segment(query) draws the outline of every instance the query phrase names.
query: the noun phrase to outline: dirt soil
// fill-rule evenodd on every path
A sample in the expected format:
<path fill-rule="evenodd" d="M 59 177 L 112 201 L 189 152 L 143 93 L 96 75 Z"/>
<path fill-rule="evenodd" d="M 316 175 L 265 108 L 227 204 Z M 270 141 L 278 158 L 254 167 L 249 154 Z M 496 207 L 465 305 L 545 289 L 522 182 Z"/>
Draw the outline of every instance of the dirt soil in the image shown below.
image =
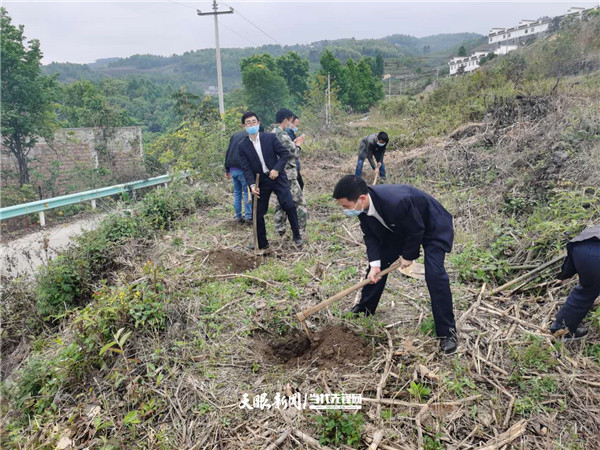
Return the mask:
<path fill-rule="evenodd" d="M 209 252 L 208 257 L 206 261 L 213 270 L 222 274 L 235 273 L 241 273 L 256 268 L 262 263 L 262 259 L 258 257 L 244 253 L 237 252 L 229 249 L 220 249 L 218 250 Z"/>
<path fill-rule="evenodd" d="M 371 350 L 364 340 L 342 325 L 336 325 L 311 334 L 312 341 L 311 343 L 303 332 L 295 330 L 282 340 L 270 343 L 271 356 L 279 362 L 290 366 L 314 364 L 319 367 L 330 369 L 365 364 L 371 359 Z"/>

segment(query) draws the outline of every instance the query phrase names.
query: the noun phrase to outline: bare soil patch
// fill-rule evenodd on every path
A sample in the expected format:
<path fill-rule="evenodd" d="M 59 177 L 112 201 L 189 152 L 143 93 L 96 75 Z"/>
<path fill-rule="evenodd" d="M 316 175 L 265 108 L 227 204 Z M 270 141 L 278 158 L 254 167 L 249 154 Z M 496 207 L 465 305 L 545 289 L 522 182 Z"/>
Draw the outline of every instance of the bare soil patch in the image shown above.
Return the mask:
<path fill-rule="evenodd" d="M 256 256 L 244 253 L 237 252 L 229 249 L 219 249 L 208 253 L 207 260 L 208 265 L 216 271 L 223 274 L 234 273 L 241 273 L 256 268 L 262 263 L 262 259 Z"/>
<path fill-rule="evenodd" d="M 267 350 L 268 356 L 280 363 L 288 365 L 315 365 L 319 367 L 331 369 L 365 364 L 371 359 L 371 350 L 367 342 L 347 328 L 341 325 L 336 325 L 311 334 L 312 342 L 310 342 L 304 333 L 295 329 L 281 340 L 270 342 Z"/>

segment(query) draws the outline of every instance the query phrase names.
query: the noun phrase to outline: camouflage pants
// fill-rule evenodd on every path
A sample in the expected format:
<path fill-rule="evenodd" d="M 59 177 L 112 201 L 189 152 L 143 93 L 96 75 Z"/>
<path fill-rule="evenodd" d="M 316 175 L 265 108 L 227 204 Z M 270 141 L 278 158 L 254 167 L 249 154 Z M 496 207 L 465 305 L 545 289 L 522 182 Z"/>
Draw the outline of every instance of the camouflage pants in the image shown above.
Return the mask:
<path fill-rule="evenodd" d="M 292 197 L 297 210 L 298 224 L 301 234 L 304 235 L 307 221 L 307 206 L 302 189 L 300 187 L 298 180 L 289 180 Z M 277 203 L 274 216 L 274 228 L 279 234 L 283 234 L 286 230 L 288 222 L 287 215 L 280 207 L 279 203 Z"/>

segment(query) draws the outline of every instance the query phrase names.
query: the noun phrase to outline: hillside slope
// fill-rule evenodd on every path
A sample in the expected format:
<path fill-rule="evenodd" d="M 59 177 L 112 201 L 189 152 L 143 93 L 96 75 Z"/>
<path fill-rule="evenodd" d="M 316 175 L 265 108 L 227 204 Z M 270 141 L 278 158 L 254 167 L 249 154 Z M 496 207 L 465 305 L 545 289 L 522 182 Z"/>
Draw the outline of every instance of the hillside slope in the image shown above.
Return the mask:
<path fill-rule="evenodd" d="M 291 245 L 290 236 L 276 238 L 267 215 L 274 255 L 258 256 L 246 250 L 252 231 L 234 222 L 230 184 L 223 181 L 175 187 L 149 195 L 127 216 L 117 217 L 82 243 L 84 248 L 57 262 L 39 277 L 37 300 L 27 287 L 16 282 L 3 291 L 3 369 L 2 437 L 4 446 L 61 448 L 266 448 L 277 439 L 280 449 L 322 445 L 332 448 L 365 448 L 374 440 L 382 441 L 378 448 L 409 449 L 476 448 L 600 448 L 600 313 L 597 308 L 588 319 L 591 335 L 581 342 L 555 342 L 547 330 L 555 312 L 577 280 L 559 284 L 554 279 L 565 243 L 587 225 L 600 222 L 600 72 L 596 60 L 600 42 L 600 17 L 499 61 L 472 75 L 449 81 L 428 97 L 386 101 L 364 121 L 347 119 L 335 131 L 311 130 L 304 149 L 303 169 L 309 210 L 306 248 L 300 252 Z M 339 176 L 353 172 L 359 138 L 382 128 L 393 136 L 386 162 L 389 183 L 408 183 L 435 195 L 455 217 L 456 242 L 448 261 L 460 340 L 459 352 L 450 358 L 439 355 L 433 332 L 428 294 L 423 280 L 392 274 L 376 316 L 356 319 L 345 315 L 353 303 L 353 295 L 308 318 L 314 343 L 307 344 L 294 314 L 361 280 L 367 261 L 356 220 L 345 217 L 330 195 Z M 363 394 L 362 410 L 340 412 L 267 405 L 283 398 L 308 399 L 315 394 Z M 67 312 L 60 303 L 48 305 L 48 293 L 80 287 L 76 279 L 57 275 L 93 272 L 96 263 L 103 272 Z M 61 313 L 50 322 L 39 319 L 40 305 Z M 560 67 L 554 62 L 557 49 L 565 52 Z M 363 176 L 369 181 L 374 174 L 367 168 Z M 553 260 L 545 270 L 528 273 Z"/>

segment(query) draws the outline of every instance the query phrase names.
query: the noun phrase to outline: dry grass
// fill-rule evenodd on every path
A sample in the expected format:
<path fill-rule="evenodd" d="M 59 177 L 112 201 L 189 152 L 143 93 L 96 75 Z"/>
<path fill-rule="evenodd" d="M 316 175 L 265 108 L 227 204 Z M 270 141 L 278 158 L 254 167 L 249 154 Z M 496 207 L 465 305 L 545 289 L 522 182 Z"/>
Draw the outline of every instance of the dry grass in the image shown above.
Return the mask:
<path fill-rule="evenodd" d="M 274 394 L 359 393 L 365 397 L 361 413 L 365 419 L 360 448 L 379 441 L 378 448 L 406 449 L 533 448 L 600 448 L 600 370 L 590 350 L 600 335 L 594 327 L 586 342 L 555 344 L 546 331 L 551 318 L 573 284 L 559 285 L 552 282 L 552 267 L 527 282 L 491 295 L 494 286 L 459 281 L 456 268 L 449 262 L 460 341 L 459 353 L 451 357 L 441 356 L 431 330 L 429 298 L 423 281 L 392 274 L 375 318 L 353 319 L 343 315 L 352 306 L 352 296 L 309 318 L 308 325 L 313 333 L 341 326 L 355 334 L 371 355 L 367 363 L 357 365 L 351 352 L 337 366 L 323 364 L 324 353 L 312 360 L 280 361 L 271 344 L 291 339 L 300 328 L 294 314 L 361 280 L 365 254 L 356 222 L 344 218 L 330 197 L 333 186 L 341 174 L 353 172 L 355 159 L 333 153 L 324 158 L 315 155 L 303 163 L 309 210 L 308 243 L 303 251 L 294 250 L 289 237 L 271 239 L 275 255 L 259 259 L 259 266 L 240 275 L 208 259 L 209 252 L 226 248 L 244 259 L 254 256 L 244 247 L 251 242 L 251 231 L 232 222 L 230 187 L 224 183 L 211 187 L 221 203 L 184 220 L 180 227 L 157 241 L 149 254 L 123 251 L 120 265 L 126 267 L 114 281 L 124 287 L 153 279 L 142 267 L 145 260 L 153 260 L 169 299 L 167 328 L 163 331 L 136 330 L 124 348 L 126 358 L 113 356 L 101 367 L 62 387 L 54 400 L 57 409 L 12 429 L 19 448 L 53 448 L 61 438 L 76 448 L 157 448 L 264 449 L 277 440 L 279 448 L 318 447 L 319 431 L 314 417 L 321 413 L 293 408 L 246 411 L 238 407 L 243 395 Z M 579 107 L 588 115 L 592 104 L 562 97 L 553 102 L 549 114 L 500 129 L 493 122 L 475 135 L 461 140 L 437 139 L 420 148 L 385 156 L 391 182 L 410 182 L 441 198 L 456 219 L 458 249 L 470 239 L 485 243 L 491 234 L 487 221 L 499 216 L 507 191 L 543 199 L 548 181 L 569 181 L 597 187 L 600 172 L 597 141 L 585 141 L 557 170 L 552 165 L 553 146 L 569 126 L 569 114 Z M 506 257 L 514 264 L 541 265 L 543 257 L 527 252 L 528 240 L 519 235 L 514 253 Z M 19 412 L 4 408 L 3 437 L 7 438 Z M 409 391 L 412 382 L 430 390 L 419 397 Z M 131 411 L 137 411 L 138 424 L 124 420 Z M 46 342 L 43 351 L 52 353 L 54 343 Z M 69 323 L 61 339 L 69 340 Z M 515 269 L 509 278 L 526 273 Z"/>

